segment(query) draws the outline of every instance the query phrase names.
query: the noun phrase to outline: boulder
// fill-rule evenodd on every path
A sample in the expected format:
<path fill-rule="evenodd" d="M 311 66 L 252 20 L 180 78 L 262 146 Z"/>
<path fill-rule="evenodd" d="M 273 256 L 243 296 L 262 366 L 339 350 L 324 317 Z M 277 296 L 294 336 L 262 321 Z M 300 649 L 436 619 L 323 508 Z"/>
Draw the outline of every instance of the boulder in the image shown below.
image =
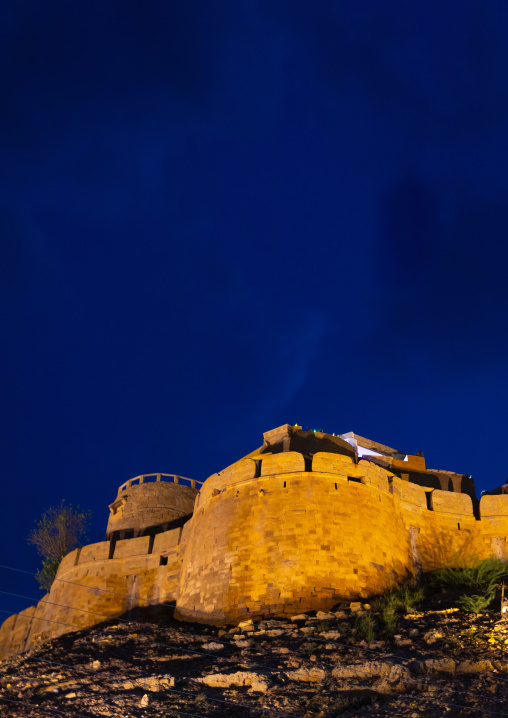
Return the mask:
<path fill-rule="evenodd" d="M 323 681 L 326 677 L 326 671 L 317 667 L 307 668 L 302 667 L 295 670 L 286 672 L 286 676 L 291 680 L 305 682 L 319 682 Z"/>
<path fill-rule="evenodd" d="M 466 660 L 461 662 L 457 664 L 456 669 L 456 673 L 463 673 L 461 674 L 470 673 L 483 673 L 490 672 L 490 673 L 494 671 L 494 667 L 490 660 L 486 660 L 470 661 Z"/>
<path fill-rule="evenodd" d="M 414 672 L 421 673 L 429 673 L 433 674 L 438 673 L 446 673 L 451 674 L 455 673 L 456 664 L 454 660 L 450 658 L 442 658 L 438 659 L 428 659 L 424 661 L 412 661 L 409 668 Z"/>
<path fill-rule="evenodd" d="M 265 693 L 272 684 L 265 675 L 253 672 L 239 671 L 231 674 L 214 673 L 195 679 L 196 682 L 205 684 L 210 687 L 225 688 L 232 686 L 236 686 L 241 687 L 250 686 L 250 690 Z"/>
<path fill-rule="evenodd" d="M 443 634 L 439 631 L 434 629 L 425 633 L 423 637 L 427 645 L 432 645 L 440 641 L 444 638 Z"/>

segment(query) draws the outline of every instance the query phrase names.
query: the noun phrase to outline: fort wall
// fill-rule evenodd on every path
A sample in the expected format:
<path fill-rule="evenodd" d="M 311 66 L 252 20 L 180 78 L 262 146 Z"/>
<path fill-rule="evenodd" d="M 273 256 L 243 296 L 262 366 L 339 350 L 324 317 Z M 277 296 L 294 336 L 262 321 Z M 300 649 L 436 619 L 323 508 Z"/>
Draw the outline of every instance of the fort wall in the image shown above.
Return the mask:
<path fill-rule="evenodd" d="M 119 488 L 117 498 L 109 507 L 110 511 L 106 535 L 106 539 L 130 538 L 154 532 L 155 528 L 160 528 L 192 514 L 195 500 L 200 482 L 173 475 L 161 474 L 152 474 L 137 477 L 128 481 Z"/>
<path fill-rule="evenodd" d="M 71 552 L 62 560 L 50 593 L 45 595 L 37 605 L 8 618 L 0 627 L 0 659 L 17 652 L 23 652 L 43 641 L 77 629 L 91 626 L 113 617 L 117 617 L 138 606 L 156 605 L 162 603 L 175 604 L 181 567 L 181 555 L 185 544 L 186 534 L 182 527 L 157 535 L 158 543 L 157 552 L 148 553 L 150 537 L 142 537 L 130 540 L 117 541 L 112 550 L 112 543 L 108 541 L 89 545 Z"/>
<path fill-rule="evenodd" d="M 387 590 L 399 582 L 445 566 L 458 566 L 489 557 L 508 558 L 506 543 L 508 532 L 508 495 L 491 495 L 481 498 L 479 519 L 473 515 L 473 503 L 468 495 L 410 483 L 371 460 L 356 460 L 344 454 L 317 452 L 310 458 L 295 451 L 247 457 L 207 479 L 200 491 L 173 483 L 161 484 L 171 487 L 177 512 L 187 511 L 191 500 L 194 507 L 192 518 L 180 526 L 143 536 L 100 542 L 76 550 L 63 559 L 51 591 L 37 605 L 7 619 L 0 629 L 0 657 L 25 650 L 43 640 L 123 614 L 137 606 L 177 602 L 176 617 L 220 624 L 248 617 L 300 612 L 310 609 L 329 609 L 340 600 L 356 600 Z M 138 506 L 150 504 L 153 484 L 126 487 L 125 492 L 139 490 Z M 181 489 L 195 492 L 186 496 Z"/>
<path fill-rule="evenodd" d="M 184 555 L 180 582 L 177 615 L 187 619 L 196 611 L 224 616 L 225 620 L 233 621 L 248 616 L 329 608 L 342 599 L 364 598 L 387 589 L 399 582 L 447 565 L 458 565 L 492 556 L 505 557 L 505 537 L 508 531 L 508 497 L 483 497 L 481 507 L 486 501 L 492 514 L 488 523 L 475 520 L 471 496 L 418 485 L 402 480 L 372 461 L 362 460 L 356 463 L 349 457 L 337 454 L 316 453 L 312 461 L 312 471 L 304 471 L 304 457 L 287 452 L 263 457 L 259 468 L 253 459 L 246 459 L 209 478 L 203 486 L 189 529 L 189 540 Z M 496 504 L 485 499 L 507 499 Z"/>

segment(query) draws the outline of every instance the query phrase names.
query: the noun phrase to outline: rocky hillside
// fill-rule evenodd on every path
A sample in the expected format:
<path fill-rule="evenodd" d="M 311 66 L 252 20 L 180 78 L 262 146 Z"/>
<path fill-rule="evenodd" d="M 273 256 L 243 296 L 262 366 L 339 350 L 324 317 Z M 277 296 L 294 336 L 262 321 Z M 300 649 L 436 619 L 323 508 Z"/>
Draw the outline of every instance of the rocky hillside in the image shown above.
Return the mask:
<path fill-rule="evenodd" d="M 242 624 L 227 631 L 138 615 L 130 620 L 109 621 L 98 626 L 62 636 L 29 653 L 3 661 L 0 665 L 0 715 L 7 717 L 40 717 L 53 715 L 142 717 L 181 716 L 252 716 L 347 717 L 434 718 L 438 716 L 492 716 L 508 714 L 508 622 L 500 621 L 498 614 L 471 615 L 454 608 L 413 611 L 398 618 L 392 635 L 380 633 L 378 615 L 361 604 L 352 604 L 336 612 Z"/>

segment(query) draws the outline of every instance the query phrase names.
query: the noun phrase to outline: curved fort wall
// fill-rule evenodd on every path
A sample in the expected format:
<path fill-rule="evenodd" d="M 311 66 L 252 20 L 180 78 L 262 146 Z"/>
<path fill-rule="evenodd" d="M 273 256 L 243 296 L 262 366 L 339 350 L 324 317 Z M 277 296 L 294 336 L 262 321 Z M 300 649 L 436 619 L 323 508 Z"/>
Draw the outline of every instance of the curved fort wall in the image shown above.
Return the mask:
<path fill-rule="evenodd" d="M 347 455 L 318 452 L 310 459 L 293 450 L 245 459 L 208 478 L 197 495 L 192 519 L 180 526 L 158 533 L 160 525 L 148 535 L 130 539 L 104 541 L 76 550 L 64 558 L 50 593 L 35 606 L 7 619 L 0 629 L 0 657 L 25 650 L 45 639 L 122 614 L 136 606 L 176 602 L 178 617 L 216 623 L 231 622 L 246 616 L 293 613 L 312 608 L 331 608 L 338 600 L 362 598 L 383 591 L 399 581 L 439 567 L 490 557 L 507 558 L 508 495 L 483 496 L 480 503 L 480 521 L 475 518 L 470 496 L 409 483 L 369 460 L 355 461 Z M 144 527 L 141 521 L 138 532 L 151 527 L 152 516 Z M 135 486 L 143 492 L 155 484 Z M 181 515 L 186 508 L 187 496 L 179 508 Z"/>
<path fill-rule="evenodd" d="M 385 590 L 399 582 L 435 568 L 493 555 L 492 531 L 501 538 L 508 532 L 508 505 L 495 508 L 500 512 L 497 525 L 476 521 L 470 496 L 411 484 L 369 461 L 361 460 L 357 464 L 349 457 L 337 454 L 317 453 L 312 460 L 312 471 L 305 471 L 304 457 L 293 451 L 262 457 L 260 471 L 256 461 L 248 458 L 209 478 L 205 483 L 197 501 L 184 556 L 180 581 L 177 615 L 188 618 L 194 610 L 222 616 L 234 620 L 249 615 L 300 611 L 315 608 L 327 609 L 341 599 L 363 597 Z"/>
<path fill-rule="evenodd" d="M 120 486 L 116 500 L 109 506 L 110 512 L 106 535 L 106 539 L 130 538 L 152 533 L 158 530 L 167 530 L 171 524 L 192 514 L 195 499 L 197 494 L 196 481 L 174 475 L 160 474 L 141 475 Z"/>
<path fill-rule="evenodd" d="M 49 594 L 45 595 L 38 604 L 7 619 L 0 629 L 0 658 L 28 650 L 43 641 L 71 631 L 91 626 L 113 617 L 117 617 L 138 606 L 156 605 L 165 602 L 175 605 L 181 564 L 181 556 L 186 540 L 187 526 L 156 535 L 153 546 L 150 552 L 150 536 L 117 541 L 112 552 L 110 541 L 92 544 L 76 550 L 66 556 L 61 563 Z"/>

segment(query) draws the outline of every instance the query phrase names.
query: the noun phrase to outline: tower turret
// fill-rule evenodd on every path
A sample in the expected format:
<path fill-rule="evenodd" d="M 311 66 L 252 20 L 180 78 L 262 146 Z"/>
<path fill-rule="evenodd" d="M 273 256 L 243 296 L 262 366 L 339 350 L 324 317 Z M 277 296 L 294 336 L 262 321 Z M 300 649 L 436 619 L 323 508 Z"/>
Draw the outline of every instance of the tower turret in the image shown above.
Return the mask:
<path fill-rule="evenodd" d="M 105 540 L 114 540 L 155 534 L 183 524 L 192 516 L 195 500 L 201 483 L 181 476 L 158 473 L 138 476 L 121 485 L 116 499 L 109 507 L 110 512 Z"/>

